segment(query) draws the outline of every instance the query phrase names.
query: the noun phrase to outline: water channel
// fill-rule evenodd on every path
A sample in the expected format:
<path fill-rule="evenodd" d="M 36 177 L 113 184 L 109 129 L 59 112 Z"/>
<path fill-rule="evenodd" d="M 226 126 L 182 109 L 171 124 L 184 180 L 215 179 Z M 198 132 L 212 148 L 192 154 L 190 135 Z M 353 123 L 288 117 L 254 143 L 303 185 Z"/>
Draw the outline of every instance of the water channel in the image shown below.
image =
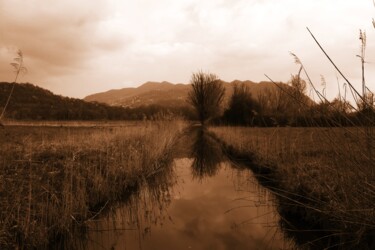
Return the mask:
<path fill-rule="evenodd" d="M 194 129 L 181 138 L 176 148 L 175 157 L 171 167 L 149 180 L 138 190 L 131 195 L 126 202 L 118 204 L 105 216 L 90 223 L 87 235 L 81 244 L 86 249 L 291 249 L 293 245 L 285 238 L 278 225 L 280 220 L 276 208 L 273 195 L 265 188 L 259 185 L 252 172 L 248 169 L 235 165 L 226 159 L 219 145 L 201 129 Z"/>

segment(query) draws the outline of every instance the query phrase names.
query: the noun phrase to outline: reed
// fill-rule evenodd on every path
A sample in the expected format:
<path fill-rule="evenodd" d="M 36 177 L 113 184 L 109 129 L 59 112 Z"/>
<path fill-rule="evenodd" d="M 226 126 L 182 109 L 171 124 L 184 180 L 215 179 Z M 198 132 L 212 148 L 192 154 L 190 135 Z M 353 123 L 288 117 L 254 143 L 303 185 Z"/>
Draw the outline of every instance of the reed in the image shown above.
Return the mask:
<path fill-rule="evenodd" d="M 256 155 L 256 164 L 267 166 L 272 166 L 271 173 L 267 178 L 272 178 L 273 183 L 278 184 L 272 189 L 276 196 L 287 196 L 289 203 L 314 211 L 314 220 L 319 222 L 323 225 L 329 225 L 330 230 L 335 230 L 338 235 L 343 236 L 341 242 L 345 249 L 349 241 L 366 244 L 374 244 L 373 240 L 367 240 L 374 237 L 375 229 L 375 212 L 373 204 L 375 204 L 375 164 L 372 159 L 373 149 L 368 143 L 369 137 L 362 127 L 342 128 L 260 128 L 238 127 L 216 127 L 211 129 L 224 144 L 232 147 L 243 155 Z"/>
<path fill-rule="evenodd" d="M 5 130 L 1 130 L 0 143 L 0 203 L 1 207 L 0 218 L 0 248 L 46 248 L 57 239 L 73 237 L 78 228 L 82 228 L 91 220 L 96 218 L 112 204 L 122 200 L 142 181 L 151 177 L 169 165 L 172 158 L 171 154 L 176 137 L 184 125 L 178 121 L 170 122 L 139 123 L 138 126 L 79 128 L 81 127 L 46 127 L 8 126 Z"/>

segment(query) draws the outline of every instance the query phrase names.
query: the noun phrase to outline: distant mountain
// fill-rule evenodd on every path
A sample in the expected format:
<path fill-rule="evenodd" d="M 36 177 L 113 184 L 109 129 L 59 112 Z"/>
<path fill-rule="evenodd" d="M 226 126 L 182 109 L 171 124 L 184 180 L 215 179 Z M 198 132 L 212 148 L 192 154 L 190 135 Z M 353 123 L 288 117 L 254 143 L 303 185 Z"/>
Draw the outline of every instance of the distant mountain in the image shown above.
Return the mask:
<path fill-rule="evenodd" d="M 126 88 L 115 90 L 110 90 L 106 92 L 90 95 L 84 98 L 85 101 L 94 101 L 108 104 L 112 106 L 132 107 L 147 106 L 151 105 L 174 106 L 184 106 L 189 86 L 182 84 L 174 84 L 167 82 L 146 82 L 141 86 L 137 88 Z"/>
<path fill-rule="evenodd" d="M 93 101 L 105 103 L 112 106 L 133 107 L 131 108 L 151 105 L 157 105 L 166 107 L 175 106 L 186 106 L 188 105 L 186 101 L 191 85 L 189 84 L 173 84 L 165 81 L 163 82 L 147 82 L 136 88 L 127 88 L 112 90 L 105 92 L 90 95 L 84 98 L 85 101 Z M 244 81 L 234 80 L 236 81 L 228 82 L 222 81 L 226 90 L 226 100 L 228 100 L 233 91 L 233 85 L 236 83 L 243 83 L 248 86 L 252 94 L 256 98 L 263 91 L 266 89 L 272 89 L 277 87 L 272 82 L 263 82 L 257 83 L 250 81 Z"/>
<path fill-rule="evenodd" d="M 132 108 L 114 107 L 104 103 L 93 102 L 89 102 L 79 99 L 71 98 L 53 94 L 52 92 L 29 83 L 24 83 L 20 84 L 16 83 L 10 102 L 5 114 L 5 117 L 9 119 L 38 120 L 127 120 L 135 120 L 147 118 L 152 119 L 163 114 L 182 116 L 188 116 L 190 111 L 172 107 L 168 109 L 153 105 L 155 106 Z M 4 82 L 0 82 L 0 113 L 4 107 L 12 87 L 12 83 Z M 143 87 L 148 94 L 150 89 L 156 89 L 152 84 L 148 84 Z"/>

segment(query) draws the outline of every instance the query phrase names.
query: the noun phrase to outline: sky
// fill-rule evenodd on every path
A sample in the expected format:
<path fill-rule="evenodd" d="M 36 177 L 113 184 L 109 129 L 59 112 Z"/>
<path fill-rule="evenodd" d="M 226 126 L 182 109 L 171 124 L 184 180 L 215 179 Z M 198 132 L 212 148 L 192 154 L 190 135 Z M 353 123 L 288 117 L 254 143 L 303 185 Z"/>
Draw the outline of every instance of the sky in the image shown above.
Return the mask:
<path fill-rule="evenodd" d="M 114 89 L 139 86 L 148 81 L 167 81 L 175 83 L 189 83 L 192 73 L 200 70 L 216 74 L 224 81 L 243 80 L 266 81 L 265 73 L 274 80 L 287 82 L 300 69 L 289 52 L 295 53 L 304 65 L 315 86 L 322 91 L 324 87 L 321 83 L 322 75 L 326 83 L 325 92 L 329 98 L 335 97 L 339 90 L 343 91 L 345 81 L 340 78 L 305 28 L 309 27 L 327 52 L 355 87 L 361 90 L 361 63 L 357 56 L 360 52 L 359 29 L 366 31 L 367 39 L 365 73 L 367 86 L 375 92 L 375 30 L 371 21 L 375 14 L 375 7 L 372 0 L 221 0 L 135 0 L 0 0 L 0 81 L 13 82 L 15 76 L 11 65 L 18 49 L 23 52 L 27 73 L 20 76 L 17 82 L 29 82 L 61 95 L 82 98 L 90 94 Z"/>

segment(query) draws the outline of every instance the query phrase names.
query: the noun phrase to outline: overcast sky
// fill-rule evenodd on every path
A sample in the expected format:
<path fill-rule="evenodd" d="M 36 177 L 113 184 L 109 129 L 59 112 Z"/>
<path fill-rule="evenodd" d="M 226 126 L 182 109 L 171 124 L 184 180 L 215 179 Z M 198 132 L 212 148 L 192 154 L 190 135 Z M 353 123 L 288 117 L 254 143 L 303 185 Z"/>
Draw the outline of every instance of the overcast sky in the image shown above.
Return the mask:
<path fill-rule="evenodd" d="M 188 83 L 192 72 L 199 70 L 209 71 L 216 74 L 225 81 L 240 80 L 265 81 L 265 72 L 276 81 L 287 81 L 292 73 L 296 73 L 298 68 L 289 52 L 297 54 L 308 70 L 315 84 L 321 89 L 321 74 L 325 77 L 327 84 L 327 94 L 332 97 L 338 93 L 336 73 L 306 30 L 308 26 L 333 59 L 352 82 L 360 88 L 361 76 L 360 60 L 356 56 L 360 51 L 359 28 L 367 32 L 366 77 L 369 88 L 375 90 L 375 30 L 372 25 L 372 19 L 375 15 L 375 9 L 372 0 L 221 0 L 141 0 L 135 1 L 121 0 L 0 0 L 0 81 L 13 81 L 14 74 L 10 65 L 18 48 L 23 51 L 25 64 L 29 72 L 20 78 L 19 82 L 30 82 L 59 94 L 74 97 L 83 97 L 90 94 L 116 88 L 135 87 L 147 81 L 168 81 L 176 83 Z M 339 82 L 341 86 L 345 82 L 340 78 Z"/>

